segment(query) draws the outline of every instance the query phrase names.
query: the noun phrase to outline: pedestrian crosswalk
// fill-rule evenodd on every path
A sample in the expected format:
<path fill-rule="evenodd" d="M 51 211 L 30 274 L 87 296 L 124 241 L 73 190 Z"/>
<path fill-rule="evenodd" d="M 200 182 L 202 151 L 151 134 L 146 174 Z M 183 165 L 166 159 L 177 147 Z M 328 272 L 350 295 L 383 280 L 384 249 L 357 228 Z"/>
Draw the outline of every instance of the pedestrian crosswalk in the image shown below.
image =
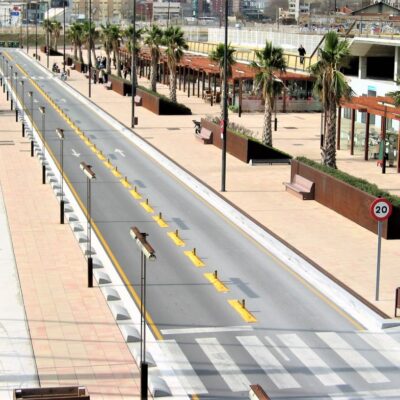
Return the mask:
<path fill-rule="evenodd" d="M 375 398 L 400 399 L 400 337 L 385 333 L 349 332 L 277 332 L 233 331 L 229 333 L 217 330 L 213 332 L 200 331 L 193 336 L 186 331 L 179 337 L 179 330 L 174 330 L 174 338 L 163 341 L 170 363 L 188 394 L 211 394 L 216 385 L 215 381 L 219 379 L 227 392 L 238 394 L 249 391 L 249 384 L 260 383 L 267 391 L 283 398 L 302 398 L 306 393 L 316 399 L 356 399 L 363 400 Z M 210 389 L 209 380 L 214 381 Z"/>

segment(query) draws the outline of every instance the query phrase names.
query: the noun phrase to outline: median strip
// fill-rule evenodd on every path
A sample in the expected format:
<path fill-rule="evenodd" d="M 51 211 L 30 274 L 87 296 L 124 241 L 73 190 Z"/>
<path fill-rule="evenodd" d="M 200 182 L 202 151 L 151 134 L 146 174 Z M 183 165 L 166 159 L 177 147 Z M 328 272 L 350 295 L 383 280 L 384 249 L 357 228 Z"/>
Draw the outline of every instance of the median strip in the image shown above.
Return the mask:
<path fill-rule="evenodd" d="M 185 243 L 179 236 L 178 230 L 174 231 L 176 232 L 168 232 L 167 234 L 177 246 L 181 247 L 185 246 Z"/>
<path fill-rule="evenodd" d="M 210 281 L 218 292 L 228 292 L 229 290 L 220 280 L 218 277 L 217 272 L 218 271 L 214 271 L 214 273 L 205 273 L 204 275 L 206 279 Z"/>
<path fill-rule="evenodd" d="M 158 225 L 162 228 L 164 228 L 168 227 L 168 225 L 166 221 L 162 218 L 162 215 L 160 211 L 159 215 L 155 216 L 153 216 L 153 218 Z"/>
<path fill-rule="evenodd" d="M 149 213 L 154 213 L 154 209 L 149 205 L 148 200 L 147 198 L 145 202 L 141 202 L 140 205 Z"/>

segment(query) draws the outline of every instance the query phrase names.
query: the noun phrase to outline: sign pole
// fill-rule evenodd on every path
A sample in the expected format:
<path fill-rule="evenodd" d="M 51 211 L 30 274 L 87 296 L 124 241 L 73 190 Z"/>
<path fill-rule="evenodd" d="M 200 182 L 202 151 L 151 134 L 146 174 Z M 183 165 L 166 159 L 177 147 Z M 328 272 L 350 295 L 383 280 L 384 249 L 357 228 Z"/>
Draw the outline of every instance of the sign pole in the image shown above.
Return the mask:
<path fill-rule="evenodd" d="M 378 240 L 377 259 L 376 279 L 376 287 L 375 300 L 379 302 L 380 277 L 380 271 L 381 251 L 381 245 L 382 227 L 383 223 L 382 221 L 378 221 Z"/>

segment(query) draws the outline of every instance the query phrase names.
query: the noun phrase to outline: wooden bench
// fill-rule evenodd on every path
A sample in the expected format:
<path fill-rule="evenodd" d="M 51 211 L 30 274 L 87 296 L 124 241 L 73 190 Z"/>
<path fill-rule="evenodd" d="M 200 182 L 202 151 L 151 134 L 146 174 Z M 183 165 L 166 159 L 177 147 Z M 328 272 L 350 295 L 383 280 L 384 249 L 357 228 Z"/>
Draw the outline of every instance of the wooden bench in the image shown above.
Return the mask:
<path fill-rule="evenodd" d="M 285 183 L 286 191 L 287 191 L 304 200 L 314 200 L 314 194 L 315 186 L 314 182 L 310 181 L 307 179 L 295 173 L 291 183 Z"/>
<path fill-rule="evenodd" d="M 203 127 L 202 126 L 200 133 L 201 134 L 195 134 L 196 138 L 202 141 L 204 145 L 205 144 L 211 144 L 212 142 L 212 131 L 209 130 Z"/>
<path fill-rule="evenodd" d="M 110 81 L 106 83 L 105 82 L 104 86 L 107 90 L 111 90 L 112 88 L 112 82 Z"/>
<path fill-rule="evenodd" d="M 138 106 L 142 106 L 142 97 L 137 95 L 134 98 L 135 105 Z"/>

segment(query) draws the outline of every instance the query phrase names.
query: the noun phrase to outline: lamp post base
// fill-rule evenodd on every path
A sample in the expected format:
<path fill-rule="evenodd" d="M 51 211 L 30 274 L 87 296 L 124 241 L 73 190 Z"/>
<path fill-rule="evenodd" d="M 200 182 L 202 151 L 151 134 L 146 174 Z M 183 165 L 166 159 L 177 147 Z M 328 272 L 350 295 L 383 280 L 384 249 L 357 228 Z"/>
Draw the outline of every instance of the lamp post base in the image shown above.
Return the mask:
<path fill-rule="evenodd" d="M 34 157 L 34 142 L 35 141 L 31 140 L 31 157 Z"/>
<path fill-rule="evenodd" d="M 25 137 L 25 125 L 23 121 L 22 124 L 22 137 Z"/>
<path fill-rule="evenodd" d="M 16 107 L 15 112 L 15 122 L 18 122 L 18 110 Z"/>
<path fill-rule="evenodd" d="M 60 203 L 60 224 L 64 224 L 64 207 L 65 203 L 64 200 L 61 200 Z"/>
<path fill-rule="evenodd" d="M 147 362 L 141 362 L 141 369 L 140 367 L 141 375 L 141 400 L 147 400 L 148 398 L 148 366 Z"/>
<path fill-rule="evenodd" d="M 42 168 L 42 184 L 45 184 L 46 182 L 46 167 L 43 163 Z"/>
<path fill-rule="evenodd" d="M 88 257 L 88 287 L 91 288 L 93 287 L 93 261 L 92 257 Z"/>
<path fill-rule="evenodd" d="M 10 109 L 13 110 L 13 99 L 11 99 L 10 104 Z"/>

